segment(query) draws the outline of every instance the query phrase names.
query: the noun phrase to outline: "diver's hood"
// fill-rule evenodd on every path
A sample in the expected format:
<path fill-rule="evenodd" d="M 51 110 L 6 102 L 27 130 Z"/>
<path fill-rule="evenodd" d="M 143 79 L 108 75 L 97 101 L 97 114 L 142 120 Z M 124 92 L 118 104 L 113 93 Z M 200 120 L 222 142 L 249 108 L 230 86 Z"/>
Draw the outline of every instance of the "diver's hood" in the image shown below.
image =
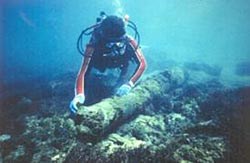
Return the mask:
<path fill-rule="evenodd" d="M 126 32 L 125 27 L 125 23 L 123 19 L 117 16 L 109 16 L 104 13 L 106 12 L 101 12 L 99 17 L 97 19 L 97 23 L 83 30 L 79 36 L 77 42 L 77 50 L 78 50 L 80 54 L 84 56 L 85 50 L 83 46 L 83 36 L 90 36 L 90 35 L 94 36 L 92 41 L 96 42 L 107 43 L 122 42 L 126 42 L 127 40 Z M 135 31 L 134 39 L 138 41 L 137 47 L 133 50 L 137 50 L 140 44 L 140 36 L 138 31 L 137 30 L 136 24 L 126 18 L 125 19 L 127 28 L 128 27 Z"/>
<path fill-rule="evenodd" d="M 122 18 L 121 18 L 117 16 L 108 16 L 101 22 L 100 27 L 102 38 L 109 42 L 116 42 L 120 41 L 124 39 L 126 33 L 125 28 L 125 24 Z"/>

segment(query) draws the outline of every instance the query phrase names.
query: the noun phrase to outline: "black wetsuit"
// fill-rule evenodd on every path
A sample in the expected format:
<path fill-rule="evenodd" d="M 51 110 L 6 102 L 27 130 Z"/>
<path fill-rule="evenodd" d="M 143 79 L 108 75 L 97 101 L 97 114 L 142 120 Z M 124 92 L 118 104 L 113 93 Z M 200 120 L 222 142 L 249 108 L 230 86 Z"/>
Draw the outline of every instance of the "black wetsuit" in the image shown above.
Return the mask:
<path fill-rule="evenodd" d="M 128 73 L 128 70 L 130 63 L 135 63 L 137 66 L 139 62 L 132 47 L 129 43 L 129 40 L 125 41 L 126 46 L 124 54 L 119 54 L 113 55 L 111 50 L 105 47 L 104 41 L 100 41 L 90 42 L 94 48 L 94 52 L 92 55 L 86 74 L 85 79 L 86 77 L 85 84 L 86 96 L 85 105 L 91 105 L 100 101 L 105 98 L 112 96 L 115 92 L 117 88 L 118 88 L 123 84 L 127 82 L 126 80 L 130 79 L 130 77 L 126 77 L 133 75 Z M 113 73 L 105 73 L 108 71 L 113 71 Z"/>

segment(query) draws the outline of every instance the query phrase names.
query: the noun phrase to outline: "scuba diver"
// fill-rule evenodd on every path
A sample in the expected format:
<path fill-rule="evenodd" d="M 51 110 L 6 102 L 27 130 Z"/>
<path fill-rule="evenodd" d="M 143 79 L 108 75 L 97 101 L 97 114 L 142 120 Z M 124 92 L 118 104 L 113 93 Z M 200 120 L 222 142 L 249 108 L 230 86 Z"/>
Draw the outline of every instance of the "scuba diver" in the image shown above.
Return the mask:
<path fill-rule="evenodd" d="M 126 16 L 123 18 L 111 15 L 109 16 L 102 12 L 101 13 L 96 24 L 83 30 L 78 39 L 77 46 L 78 50 L 83 56 L 82 64 L 77 76 L 75 86 L 75 96 L 70 105 L 71 112 L 76 113 L 78 109 L 78 105 L 83 105 L 88 106 L 98 102 L 105 98 L 109 97 L 113 95 L 122 96 L 128 94 L 142 75 L 146 67 L 146 62 L 139 46 L 140 38 L 135 24 Z M 83 35 L 91 35 L 90 41 L 89 41 L 84 50 L 82 44 Z M 134 30 L 135 34 L 134 39 L 126 33 L 126 26 Z"/>

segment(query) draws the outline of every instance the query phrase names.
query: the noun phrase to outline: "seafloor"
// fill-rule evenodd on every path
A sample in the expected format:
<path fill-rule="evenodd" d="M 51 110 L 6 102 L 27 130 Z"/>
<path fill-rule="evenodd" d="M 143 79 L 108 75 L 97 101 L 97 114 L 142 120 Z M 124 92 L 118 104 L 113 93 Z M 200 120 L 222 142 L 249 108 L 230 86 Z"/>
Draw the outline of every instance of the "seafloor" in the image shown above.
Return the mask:
<path fill-rule="evenodd" d="M 220 80 L 220 69 L 203 64 L 190 63 L 180 67 L 172 67 L 146 76 L 135 88 L 131 93 L 123 97 L 113 97 L 106 99 L 95 105 L 87 107 L 81 106 L 77 116 L 71 115 L 68 110 L 68 105 L 73 95 L 73 89 L 75 77 L 75 73 L 64 74 L 47 81 L 39 82 L 32 87 L 14 84 L 7 84 L 3 87 L 1 100 L 0 129 L 0 162 L 47 162 L 131 162 L 135 163 L 142 162 L 230 162 L 250 162 L 250 87 L 246 86 L 232 87 Z"/>

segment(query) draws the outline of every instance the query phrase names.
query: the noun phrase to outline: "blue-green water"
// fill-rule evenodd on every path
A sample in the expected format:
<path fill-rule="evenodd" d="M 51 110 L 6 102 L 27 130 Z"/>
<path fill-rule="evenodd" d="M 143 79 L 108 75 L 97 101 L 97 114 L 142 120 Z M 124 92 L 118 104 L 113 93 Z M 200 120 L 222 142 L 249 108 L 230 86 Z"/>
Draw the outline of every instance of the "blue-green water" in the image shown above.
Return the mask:
<path fill-rule="evenodd" d="M 1 50 L 1 80 L 23 80 L 39 76 L 46 77 L 56 74 L 72 71 L 77 71 L 81 63 L 81 58 L 76 49 L 76 40 L 82 29 L 93 24 L 100 11 L 104 11 L 108 14 L 129 15 L 131 20 L 135 22 L 141 35 L 141 45 L 146 56 L 154 59 L 161 58 L 172 59 L 178 62 L 187 61 L 200 61 L 223 66 L 224 70 L 228 68 L 233 68 L 236 63 L 247 60 L 249 61 L 250 51 L 249 43 L 250 41 L 250 2 L 247 0 L 159 0 L 150 1 L 140 0 L 135 1 L 131 0 L 89 0 L 57 1 L 41 0 L 37 1 L 27 0 L 23 2 L 15 0 L 4 0 L 0 2 L 0 20 L 1 26 L 0 30 Z M 148 64 L 150 68 L 150 61 Z"/>
<path fill-rule="evenodd" d="M 108 160 L 120 160 L 115 162 L 138 162 L 164 159 L 173 162 L 189 161 L 200 162 L 248 162 L 249 128 L 250 48 L 249 44 L 250 40 L 250 1 L 244 0 L 134 0 L 74 0 L 70 1 L 54 0 L 0 0 L 0 147 L 0 162 L 45 162 L 71 160 L 67 162 L 88 162 L 84 159 L 97 161 Z M 96 107 L 97 116 L 93 115 L 94 111 L 83 106 L 79 116 L 75 119 L 73 115 L 69 116 L 69 104 L 74 96 L 74 87 L 76 75 L 81 63 L 82 57 L 77 51 L 76 46 L 77 38 L 83 29 L 95 23 L 100 11 L 121 16 L 128 14 L 131 20 L 137 24 L 141 39 L 141 46 L 147 61 L 148 68 L 146 73 L 172 66 L 183 66 L 185 71 L 176 67 L 155 76 L 143 75 L 143 77 L 149 76 L 150 82 L 141 82 L 142 85 L 135 94 L 128 95 L 119 102 L 119 98 L 113 98 L 101 107 Z M 101 125 L 101 132 L 106 132 L 110 135 L 94 136 L 93 132 L 92 123 L 95 131 Z M 235 86 L 249 86 L 236 89 L 227 89 L 227 84 Z M 98 96 L 95 91 L 101 94 L 107 93 L 97 88 L 93 92 L 94 98 Z M 103 83 L 113 84 L 109 78 L 101 77 Z M 86 121 L 83 115 L 86 108 L 86 113 L 91 112 Z M 98 143 L 87 143 L 89 139 L 97 139 Z M 110 152 L 113 158 L 102 158 Z M 165 91 L 159 91 L 159 82 Z M 103 109 L 110 106 L 110 110 L 101 111 Z M 87 80 L 95 86 L 94 80 Z M 100 78 L 98 74 L 92 78 Z M 111 119 L 114 114 L 117 119 Z M 123 115 L 131 117 L 124 119 Z M 107 143 L 110 139 L 111 145 Z M 105 123 L 101 122 L 103 118 Z"/>

